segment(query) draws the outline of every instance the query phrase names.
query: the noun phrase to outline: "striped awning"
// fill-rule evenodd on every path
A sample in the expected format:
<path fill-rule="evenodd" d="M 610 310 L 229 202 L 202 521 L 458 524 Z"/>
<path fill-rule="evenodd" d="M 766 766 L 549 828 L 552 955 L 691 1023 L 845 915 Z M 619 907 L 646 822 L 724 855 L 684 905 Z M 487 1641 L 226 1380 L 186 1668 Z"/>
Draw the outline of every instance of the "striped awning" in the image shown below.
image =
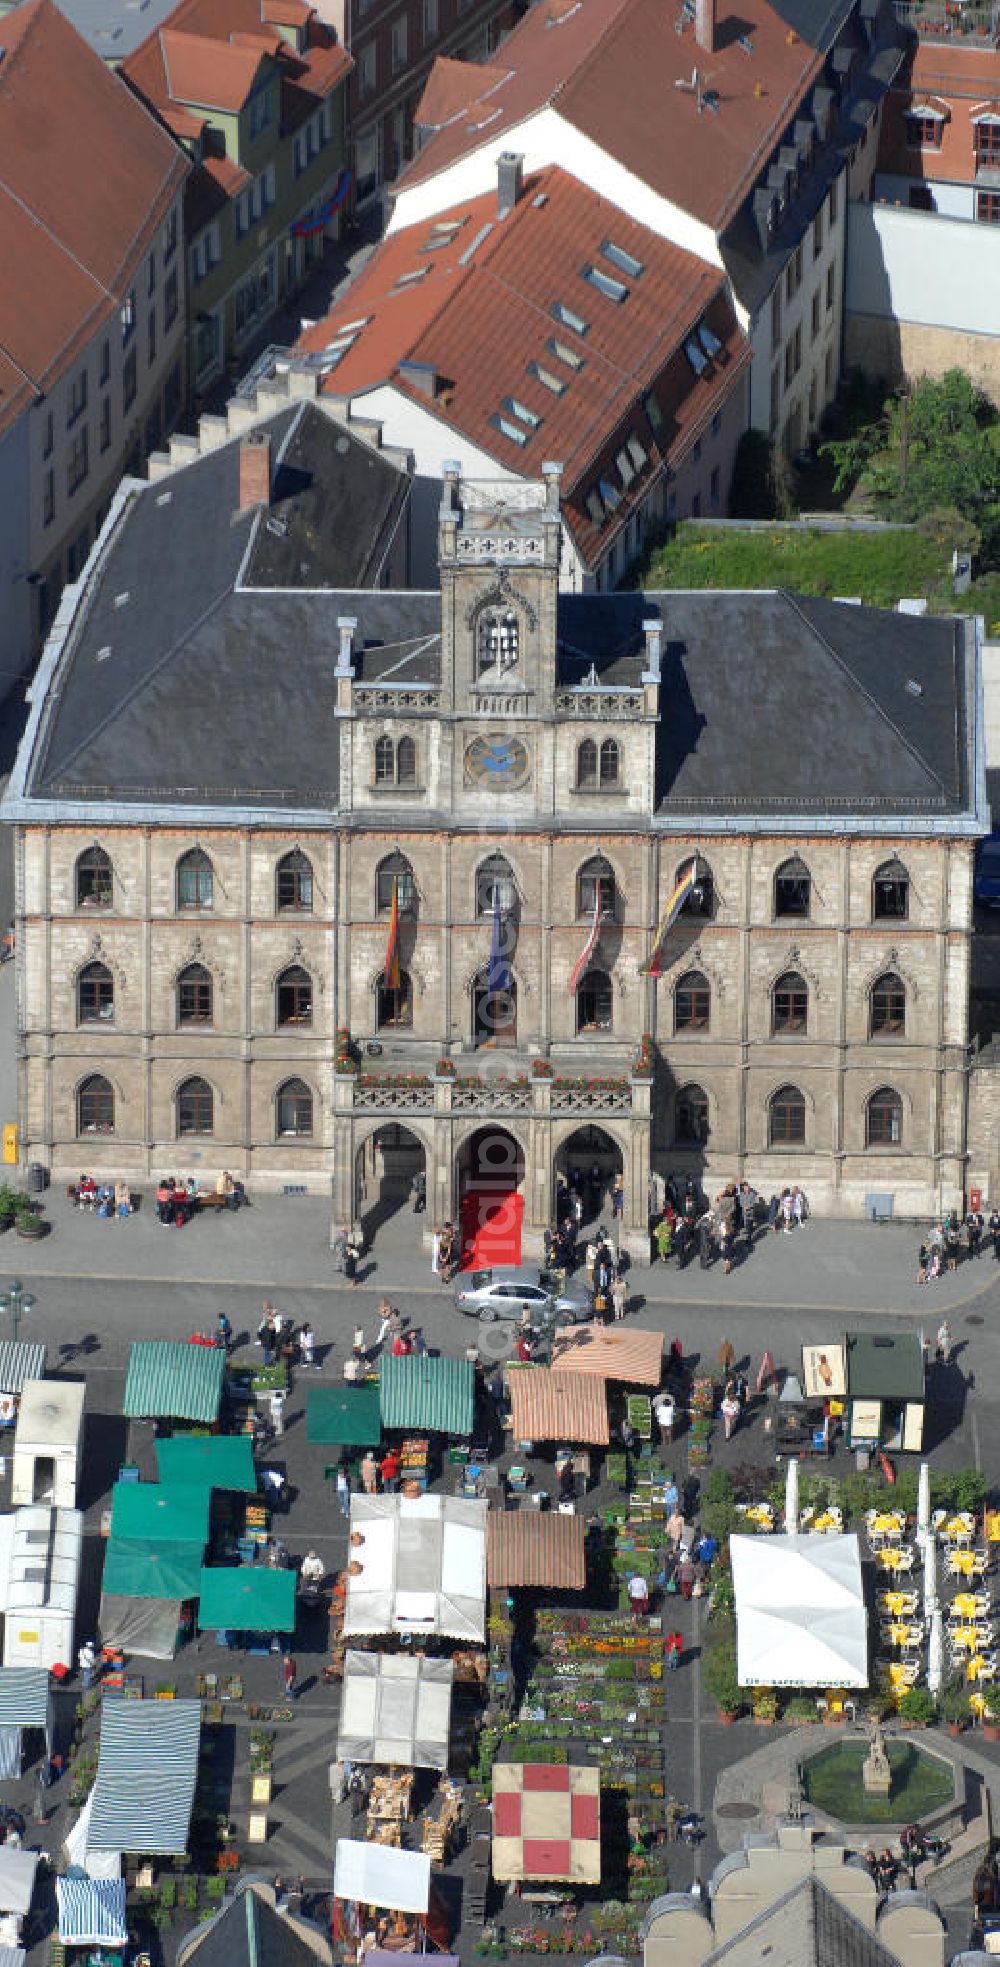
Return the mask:
<path fill-rule="evenodd" d="M 45 1343 L 5 1340 L 0 1343 L 0 1392 L 19 1393 L 26 1381 L 43 1379 L 45 1373 L 47 1353 Z"/>
<path fill-rule="evenodd" d="M 65 1945 L 92 1946 L 125 1946 L 128 1938 L 126 1919 L 126 1885 L 124 1880 L 101 1880 L 77 1877 L 65 1877 L 56 1879 L 59 1939 Z"/>
<path fill-rule="evenodd" d="M 474 1394 L 474 1366 L 469 1360 L 440 1356 L 395 1356 L 390 1354 L 381 1364 L 379 1388 L 382 1425 L 384 1429 L 402 1429 L 442 1433 L 452 1436 L 469 1437 L 473 1430 Z"/>
<path fill-rule="evenodd" d="M 553 1342 L 552 1367 L 560 1373 L 584 1373 L 637 1386 L 660 1387 L 662 1372 L 663 1338 L 661 1334 L 619 1325 L 609 1326 L 579 1325 L 558 1334 Z"/>
<path fill-rule="evenodd" d="M 88 1837 L 88 1850 L 168 1856 L 186 1852 L 197 1771 L 201 1710 L 198 1701 L 178 1700 L 103 1703 L 98 1767 Z"/>
<path fill-rule="evenodd" d="M 0 1668 L 0 1726 L 21 1728 L 32 1727 L 47 1729 L 49 1722 L 49 1675 L 47 1671 L 18 1667 Z"/>
<path fill-rule="evenodd" d="M 490 1511 L 487 1517 L 487 1577 L 490 1587 L 543 1587 L 583 1591 L 586 1581 L 585 1554 L 585 1525 L 582 1516 L 522 1509 L 512 1512 Z"/>
<path fill-rule="evenodd" d="M 123 1407 L 125 1416 L 151 1419 L 162 1417 L 208 1423 L 217 1420 L 222 1394 L 225 1354 L 221 1348 L 187 1342 L 138 1342 L 131 1346 Z"/>
<path fill-rule="evenodd" d="M 512 1415 L 512 1436 L 515 1443 L 541 1441 L 578 1442 L 606 1446 L 610 1440 L 605 1381 L 594 1375 L 558 1373 L 545 1367 L 509 1368 L 508 1378 Z"/>

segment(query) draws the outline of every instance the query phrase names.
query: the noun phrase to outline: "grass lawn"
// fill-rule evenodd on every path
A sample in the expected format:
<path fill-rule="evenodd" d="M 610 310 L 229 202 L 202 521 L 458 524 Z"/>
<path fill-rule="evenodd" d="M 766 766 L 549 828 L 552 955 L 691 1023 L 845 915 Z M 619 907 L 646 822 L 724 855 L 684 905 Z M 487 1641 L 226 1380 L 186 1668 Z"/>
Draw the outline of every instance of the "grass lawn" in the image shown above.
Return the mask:
<path fill-rule="evenodd" d="M 893 608 L 901 597 L 927 597 L 932 606 L 947 610 L 955 605 L 950 589 L 950 554 L 917 531 L 835 533 L 770 526 L 754 531 L 718 531 L 685 521 L 677 528 L 675 539 L 653 553 L 634 581 L 646 588 L 785 588 L 806 594 L 856 596 L 870 604 Z"/>
<path fill-rule="evenodd" d="M 850 1742 L 838 1743 L 802 1764 L 803 1785 L 808 1801 L 846 1824 L 907 1823 L 919 1820 L 923 1814 L 949 1802 L 953 1795 L 953 1780 L 950 1766 L 908 1741 L 898 1740 L 887 1743 L 893 1785 L 889 1798 L 865 1794 L 861 1770 L 868 1751 L 868 1743 Z"/>

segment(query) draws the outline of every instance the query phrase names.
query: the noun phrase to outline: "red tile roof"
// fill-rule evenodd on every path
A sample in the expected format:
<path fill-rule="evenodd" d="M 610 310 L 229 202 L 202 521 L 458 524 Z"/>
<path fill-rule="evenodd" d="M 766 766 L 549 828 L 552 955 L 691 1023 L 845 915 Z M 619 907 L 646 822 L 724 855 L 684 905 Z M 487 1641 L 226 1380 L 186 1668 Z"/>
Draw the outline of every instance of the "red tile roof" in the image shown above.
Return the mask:
<path fill-rule="evenodd" d="M 105 318 L 116 312 L 140 258 L 163 221 L 189 167 L 173 141 L 78 34 L 52 0 L 28 0 L 0 22 L 0 264 L 6 269 L 0 287 L 0 357 L 7 379 L 0 398 L 0 430 L 12 421 L 25 398 L 11 378 L 20 369 L 30 376 L 34 392 L 51 388 Z"/>
<path fill-rule="evenodd" d="M 325 389 L 336 397 L 358 397 L 386 381 L 518 474 L 531 478 L 550 457 L 563 462 L 564 511 L 586 559 L 599 558 L 667 457 L 676 460 L 725 397 L 750 354 L 727 299 L 722 273 L 641 226 L 557 168 L 528 179 L 513 215 L 497 224 L 494 194 L 454 208 L 440 218 L 390 234 L 326 320 L 307 331 L 298 346 L 301 353 L 332 352 Z M 610 526 L 594 524 L 585 503 L 607 456 L 612 462 L 631 433 L 645 457 Z M 722 347 L 696 377 L 682 346 L 703 318 Z M 560 303 L 587 326 L 583 335 L 556 320 L 552 309 Z M 624 296 L 618 301 L 583 277 L 587 265 Z M 657 430 L 650 425 L 642 399 L 652 388 L 662 419 Z M 577 369 L 549 345 L 554 341 L 580 358 Z M 502 415 L 524 442 L 506 435 L 495 420 Z M 507 398 L 516 400 L 522 417 L 504 407 Z M 563 388 L 554 391 L 530 364 Z M 337 358 L 336 340 L 351 343 Z"/>
<path fill-rule="evenodd" d="M 478 69 L 482 85 L 473 103 L 464 102 L 453 78 L 428 84 L 428 109 L 418 108 L 418 123 L 445 121 L 396 181 L 398 195 L 515 128 L 546 105 L 660 194 L 719 232 L 742 204 L 760 167 L 761 157 L 778 141 L 823 65 L 823 58 L 795 33 L 765 0 L 744 0 L 737 19 L 726 16 L 720 0 L 716 52 L 701 51 L 679 0 L 538 0 L 491 60 Z M 700 112 L 689 84 L 695 67 L 716 108 Z"/>
<path fill-rule="evenodd" d="M 879 170 L 929 181 L 974 183 L 976 176 L 974 113 L 991 106 L 1000 115 L 1000 54 L 991 46 L 966 45 L 951 47 L 920 42 L 890 92 L 884 108 L 879 154 Z M 940 146 L 918 148 L 908 145 L 905 119 L 908 112 L 919 114 L 922 109 L 937 110 L 943 115 Z"/>
<path fill-rule="evenodd" d="M 176 102 L 235 113 L 241 109 L 251 92 L 266 51 L 256 44 L 253 48 L 236 46 L 222 39 L 210 39 L 201 34 L 168 28 L 159 34 L 167 96 Z"/>

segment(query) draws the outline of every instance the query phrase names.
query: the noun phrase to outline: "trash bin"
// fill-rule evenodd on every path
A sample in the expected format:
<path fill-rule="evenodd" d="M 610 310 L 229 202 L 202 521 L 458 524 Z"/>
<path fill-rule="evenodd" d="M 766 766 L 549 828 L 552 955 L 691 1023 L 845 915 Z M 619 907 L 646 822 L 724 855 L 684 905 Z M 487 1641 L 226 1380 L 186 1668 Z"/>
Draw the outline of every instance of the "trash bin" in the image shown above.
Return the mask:
<path fill-rule="evenodd" d="M 39 1194 L 44 1191 L 46 1184 L 46 1171 L 43 1164 L 33 1161 L 28 1168 L 28 1191 L 34 1194 Z"/>

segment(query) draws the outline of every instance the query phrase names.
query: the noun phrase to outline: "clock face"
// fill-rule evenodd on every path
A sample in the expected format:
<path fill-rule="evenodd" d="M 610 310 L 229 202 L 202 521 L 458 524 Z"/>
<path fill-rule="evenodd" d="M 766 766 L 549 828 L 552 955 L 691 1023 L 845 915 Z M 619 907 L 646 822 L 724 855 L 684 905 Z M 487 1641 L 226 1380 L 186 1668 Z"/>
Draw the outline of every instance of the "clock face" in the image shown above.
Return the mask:
<path fill-rule="evenodd" d="M 530 757 L 526 746 L 520 739 L 499 733 L 490 733 L 474 739 L 468 746 L 465 753 L 466 774 L 469 780 L 501 792 L 515 790 L 524 784 L 530 773 Z"/>

